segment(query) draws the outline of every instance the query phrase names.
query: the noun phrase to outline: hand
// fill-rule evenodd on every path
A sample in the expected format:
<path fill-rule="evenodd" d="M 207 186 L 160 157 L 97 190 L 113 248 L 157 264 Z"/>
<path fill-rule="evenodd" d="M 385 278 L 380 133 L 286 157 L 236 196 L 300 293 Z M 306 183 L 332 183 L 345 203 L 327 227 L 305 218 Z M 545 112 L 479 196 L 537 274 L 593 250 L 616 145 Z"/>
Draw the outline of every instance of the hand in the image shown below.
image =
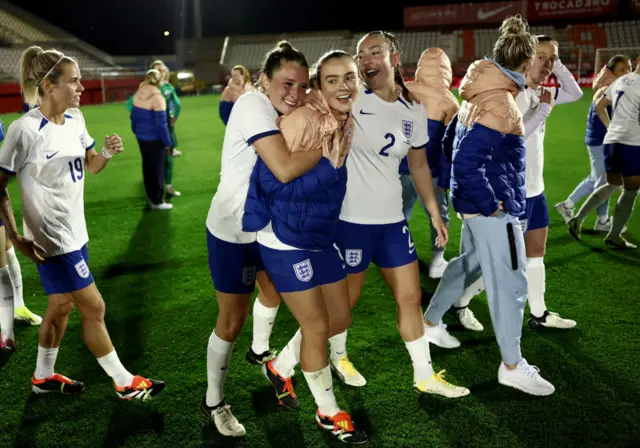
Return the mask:
<path fill-rule="evenodd" d="M 36 263 L 40 264 L 44 264 L 46 262 L 42 256 L 44 254 L 44 250 L 39 244 L 34 241 L 26 239 L 22 236 L 18 236 L 15 240 L 12 241 L 13 245 L 24 255 Z"/>
<path fill-rule="evenodd" d="M 325 157 L 329 160 L 333 167 L 337 167 L 341 156 L 340 151 L 341 146 L 340 137 L 336 131 L 333 135 L 325 136 L 322 146 L 323 150 L 323 157 Z"/>
<path fill-rule="evenodd" d="M 123 146 L 121 137 L 116 134 L 112 134 L 111 136 L 105 136 L 104 148 L 106 152 L 113 156 L 122 152 L 123 150 Z"/>
<path fill-rule="evenodd" d="M 541 103 L 546 103 L 552 105 L 553 105 L 553 98 L 551 92 L 549 90 L 542 88 L 542 90 L 539 98 Z"/>
<path fill-rule="evenodd" d="M 439 216 L 432 220 L 432 224 L 438 235 L 435 242 L 437 248 L 444 248 L 448 241 L 448 229 L 441 217 Z"/>
<path fill-rule="evenodd" d="M 500 212 L 504 211 L 503 210 L 503 206 L 502 201 L 501 202 L 500 200 L 498 209 L 490 216 L 495 217 L 499 216 Z"/>
<path fill-rule="evenodd" d="M 174 127 L 175 123 L 176 123 L 177 119 L 176 117 L 172 117 L 170 120 L 170 126 L 173 127 Z"/>

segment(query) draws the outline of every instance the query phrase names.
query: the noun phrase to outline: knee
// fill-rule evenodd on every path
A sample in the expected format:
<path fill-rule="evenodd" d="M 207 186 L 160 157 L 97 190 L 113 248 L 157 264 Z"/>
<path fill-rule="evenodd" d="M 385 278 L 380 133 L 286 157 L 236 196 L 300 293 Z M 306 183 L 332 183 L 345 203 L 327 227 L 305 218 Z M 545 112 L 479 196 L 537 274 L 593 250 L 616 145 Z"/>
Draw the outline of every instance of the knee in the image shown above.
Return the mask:
<path fill-rule="evenodd" d="M 69 301 L 65 303 L 60 304 L 53 309 L 50 313 L 53 321 L 58 323 L 66 320 L 73 309 L 73 303 Z"/>
<path fill-rule="evenodd" d="M 351 313 L 348 313 L 347 315 L 331 320 L 330 331 L 329 337 L 342 333 L 350 327 L 352 322 Z"/>
<path fill-rule="evenodd" d="M 316 319 L 301 326 L 301 332 L 304 338 L 315 341 L 319 343 L 326 343 L 329 337 L 330 327 L 328 320 L 324 319 Z"/>
<path fill-rule="evenodd" d="M 228 310 L 225 312 L 220 312 L 218 316 L 216 327 L 216 332 L 221 339 L 228 341 L 235 341 L 240 333 L 248 314 L 248 307 L 241 307 L 232 310 Z"/>
<path fill-rule="evenodd" d="M 420 288 L 409 290 L 400 292 L 396 297 L 396 300 L 398 307 L 405 308 L 420 307 L 422 299 L 422 292 Z"/>
<path fill-rule="evenodd" d="M 274 308 L 280 305 L 282 300 L 280 295 L 274 291 L 267 293 L 263 291 L 259 295 L 258 299 L 262 305 L 268 308 Z"/>
<path fill-rule="evenodd" d="M 104 320 L 106 308 L 105 303 L 101 295 L 99 295 L 96 299 L 87 304 L 82 306 L 82 308 L 79 308 L 81 315 L 81 319 Z"/>

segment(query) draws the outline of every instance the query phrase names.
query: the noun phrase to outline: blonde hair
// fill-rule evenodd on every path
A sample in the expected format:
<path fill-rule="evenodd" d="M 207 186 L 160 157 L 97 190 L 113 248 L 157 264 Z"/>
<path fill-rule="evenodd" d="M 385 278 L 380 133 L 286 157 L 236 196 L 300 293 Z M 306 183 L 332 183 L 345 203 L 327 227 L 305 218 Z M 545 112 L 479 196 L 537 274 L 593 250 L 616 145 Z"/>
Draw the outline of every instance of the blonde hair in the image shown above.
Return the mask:
<path fill-rule="evenodd" d="M 43 50 L 40 46 L 31 46 L 22 53 L 20 61 L 20 83 L 22 94 L 26 103 L 32 106 L 37 104 L 38 98 L 44 95 L 43 82 L 46 80 L 55 85 L 63 73 L 65 65 L 72 63 L 77 65 L 76 59 L 65 55 L 61 52 L 54 49 Z"/>
<path fill-rule="evenodd" d="M 166 71 L 166 77 L 167 77 L 166 81 L 169 82 L 170 72 L 168 67 L 163 61 L 158 59 L 158 60 L 153 61 L 150 65 L 149 69 L 154 69 L 156 65 L 161 65 L 165 67 Z"/>
<path fill-rule="evenodd" d="M 146 85 L 150 85 L 155 86 L 157 87 L 161 85 L 162 81 L 162 75 L 159 70 L 155 69 L 151 69 L 146 72 L 145 80 L 140 84 L 140 88 Z"/>
<path fill-rule="evenodd" d="M 232 69 L 232 71 L 237 70 L 241 72 L 244 78 L 244 81 L 246 85 L 248 83 L 251 84 L 251 75 L 248 69 L 245 67 L 241 65 L 235 65 Z"/>
<path fill-rule="evenodd" d="M 537 40 L 535 36 L 531 35 L 528 31 L 528 22 L 519 15 L 505 18 L 499 30 L 500 35 L 493 49 L 493 59 L 499 64 L 507 69 L 515 69 L 519 67 L 526 61 L 535 57 L 536 52 Z"/>

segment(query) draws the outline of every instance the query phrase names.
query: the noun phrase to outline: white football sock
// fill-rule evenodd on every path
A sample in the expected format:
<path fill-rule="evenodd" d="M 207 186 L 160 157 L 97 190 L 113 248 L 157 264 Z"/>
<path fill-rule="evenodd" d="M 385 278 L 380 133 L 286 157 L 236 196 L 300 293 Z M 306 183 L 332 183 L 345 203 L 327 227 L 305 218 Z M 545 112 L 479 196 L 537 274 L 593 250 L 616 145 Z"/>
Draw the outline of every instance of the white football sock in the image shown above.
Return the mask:
<path fill-rule="evenodd" d="M 574 202 L 570 199 L 566 199 L 563 203 L 563 206 L 567 209 L 571 209 L 575 206 Z"/>
<path fill-rule="evenodd" d="M 337 404 L 333 389 L 331 373 L 328 365 L 320 371 L 314 372 L 303 372 L 305 378 L 308 384 L 310 390 L 318 407 L 318 411 L 323 415 L 328 416 L 335 416 L 340 410 Z"/>
<path fill-rule="evenodd" d="M 8 266 L 3 266 L 0 270 L 0 333 L 3 340 L 14 339 L 13 333 L 14 311 L 14 296 Z"/>
<path fill-rule="evenodd" d="M 113 351 L 106 355 L 97 359 L 100 365 L 113 380 L 116 385 L 120 387 L 130 386 L 134 377 L 121 363 L 115 349 Z"/>
<path fill-rule="evenodd" d="M 283 378 L 289 378 L 291 375 L 295 367 L 300 361 L 300 351 L 302 336 L 300 328 L 294 336 L 275 359 L 272 365 L 278 374 Z"/>
<path fill-rule="evenodd" d="M 414 369 L 414 378 L 418 381 L 423 381 L 429 379 L 433 373 L 433 369 L 431 363 L 429 344 L 424 333 L 421 337 L 414 341 L 408 342 L 404 342 L 410 355 Z"/>
<path fill-rule="evenodd" d="M 482 275 L 478 279 L 464 290 L 462 295 L 457 299 L 454 305 L 455 308 L 462 308 L 467 307 L 472 299 L 477 295 L 486 289 L 484 283 Z"/>
<path fill-rule="evenodd" d="M 431 264 L 436 264 L 442 262 L 444 259 L 444 250 L 432 250 L 432 253 Z"/>
<path fill-rule="evenodd" d="M 607 200 L 621 187 L 606 183 L 594 190 L 581 207 L 575 217 L 576 220 L 581 223 L 592 210 L 596 208 L 606 200 Z"/>
<path fill-rule="evenodd" d="M 630 217 L 633 211 L 635 202 L 638 195 L 638 190 L 628 190 L 624 189 L 617 203 L 614 213 L 611 228 L 606 238 L 609 239 L 619 239 L 623 229 Z"/>
<path fill-rule="evenodd" d="M 541 317 L 547 309 L 544 298 L 546 287 L 546 281 L 545 266 L 543 261 L 543 257 L 527 257 L 526 273 L 528 282 L 528 300 L 530 312 L 534 317 Z"/>
<path fill-rule="evenodd" d="M 235 342 L 228 342 L 223 340 L 216 335 L 214 330 L 209 339 L 207 354 L 207 370 L 208 386 L 206 394 L 206 404 L 211 407 L 219 405 L 224 400 L 224 386 L 228 373 L 232 353 Z"/>
<path fill-rule="evenodd" d="M 263 305 L 257 297 L 254 303 L 253 310 L 253 339 L 251 348 L 255 354 L 259 355 L 269 350 L 269 342 L 274 323 L 279 307 L 270 308 Z"/>
<path fill-rule="evenodd" d="M 24 306 L 23 289 L 22 276 L 20 264 L 16 255 L 15 249 L 12 245 L 12 247 L 6 251 L 8 260 L 9 273 L 11 278 L 12 283 L 14 292 L 14 308 L 16 309 Z"/>
<path fill-rule="evenodd" d="M 51 348 L 46 348 L 39 346 L 38 350 L 36 367 L 34 375 L 35 379 L 43 379 L 48 378 L 54 375 L 54 369 L 59 347 Z"/>
<path fill-rule="evenodd" d="M 347 329 L 343 332 L 329 338 L 330 347 L 331 355 L 331 360 L 336 361 L 346 355 L 346 351 Z"/>

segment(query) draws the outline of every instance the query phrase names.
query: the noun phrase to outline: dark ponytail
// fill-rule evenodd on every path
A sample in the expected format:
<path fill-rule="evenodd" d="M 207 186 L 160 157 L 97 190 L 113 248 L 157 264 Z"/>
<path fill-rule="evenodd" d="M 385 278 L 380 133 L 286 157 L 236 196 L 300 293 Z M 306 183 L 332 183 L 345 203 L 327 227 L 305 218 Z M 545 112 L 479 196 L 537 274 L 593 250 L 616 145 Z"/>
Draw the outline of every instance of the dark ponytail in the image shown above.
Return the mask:
<path fill-rule="evenodd" d="M 308 64 L 305 57 L 302 52 L 293 47 L 288 41 L 282 40 L 276 46 L 265 55 L 259 74 L 264 74 L 269 80 L 273 79 L 273 74 L 279 70 L 284 62 L 293 62 L 297 63 L 303 67 L 309 68 Z M 260 76 L 258 76 L 256 87 L 261 90 Z"/>
<path fill-rule="evenodd" d="M 385 39 L 390 48 L 390 53 L 400 53 L 399 43 L 396 37 L 392 33 L 385 31 L 378 30 L 367 33 L 363 38 L 374 35 L 381 36 Z M 402 74 L 402 66 L 400 62 L 398 65 L 393 67 L 394 69 L 394 82 L 401 86 L 402 94 L 405 99 L 409 100 L 410 96 L 408 89 L 406 88 Z"/>

